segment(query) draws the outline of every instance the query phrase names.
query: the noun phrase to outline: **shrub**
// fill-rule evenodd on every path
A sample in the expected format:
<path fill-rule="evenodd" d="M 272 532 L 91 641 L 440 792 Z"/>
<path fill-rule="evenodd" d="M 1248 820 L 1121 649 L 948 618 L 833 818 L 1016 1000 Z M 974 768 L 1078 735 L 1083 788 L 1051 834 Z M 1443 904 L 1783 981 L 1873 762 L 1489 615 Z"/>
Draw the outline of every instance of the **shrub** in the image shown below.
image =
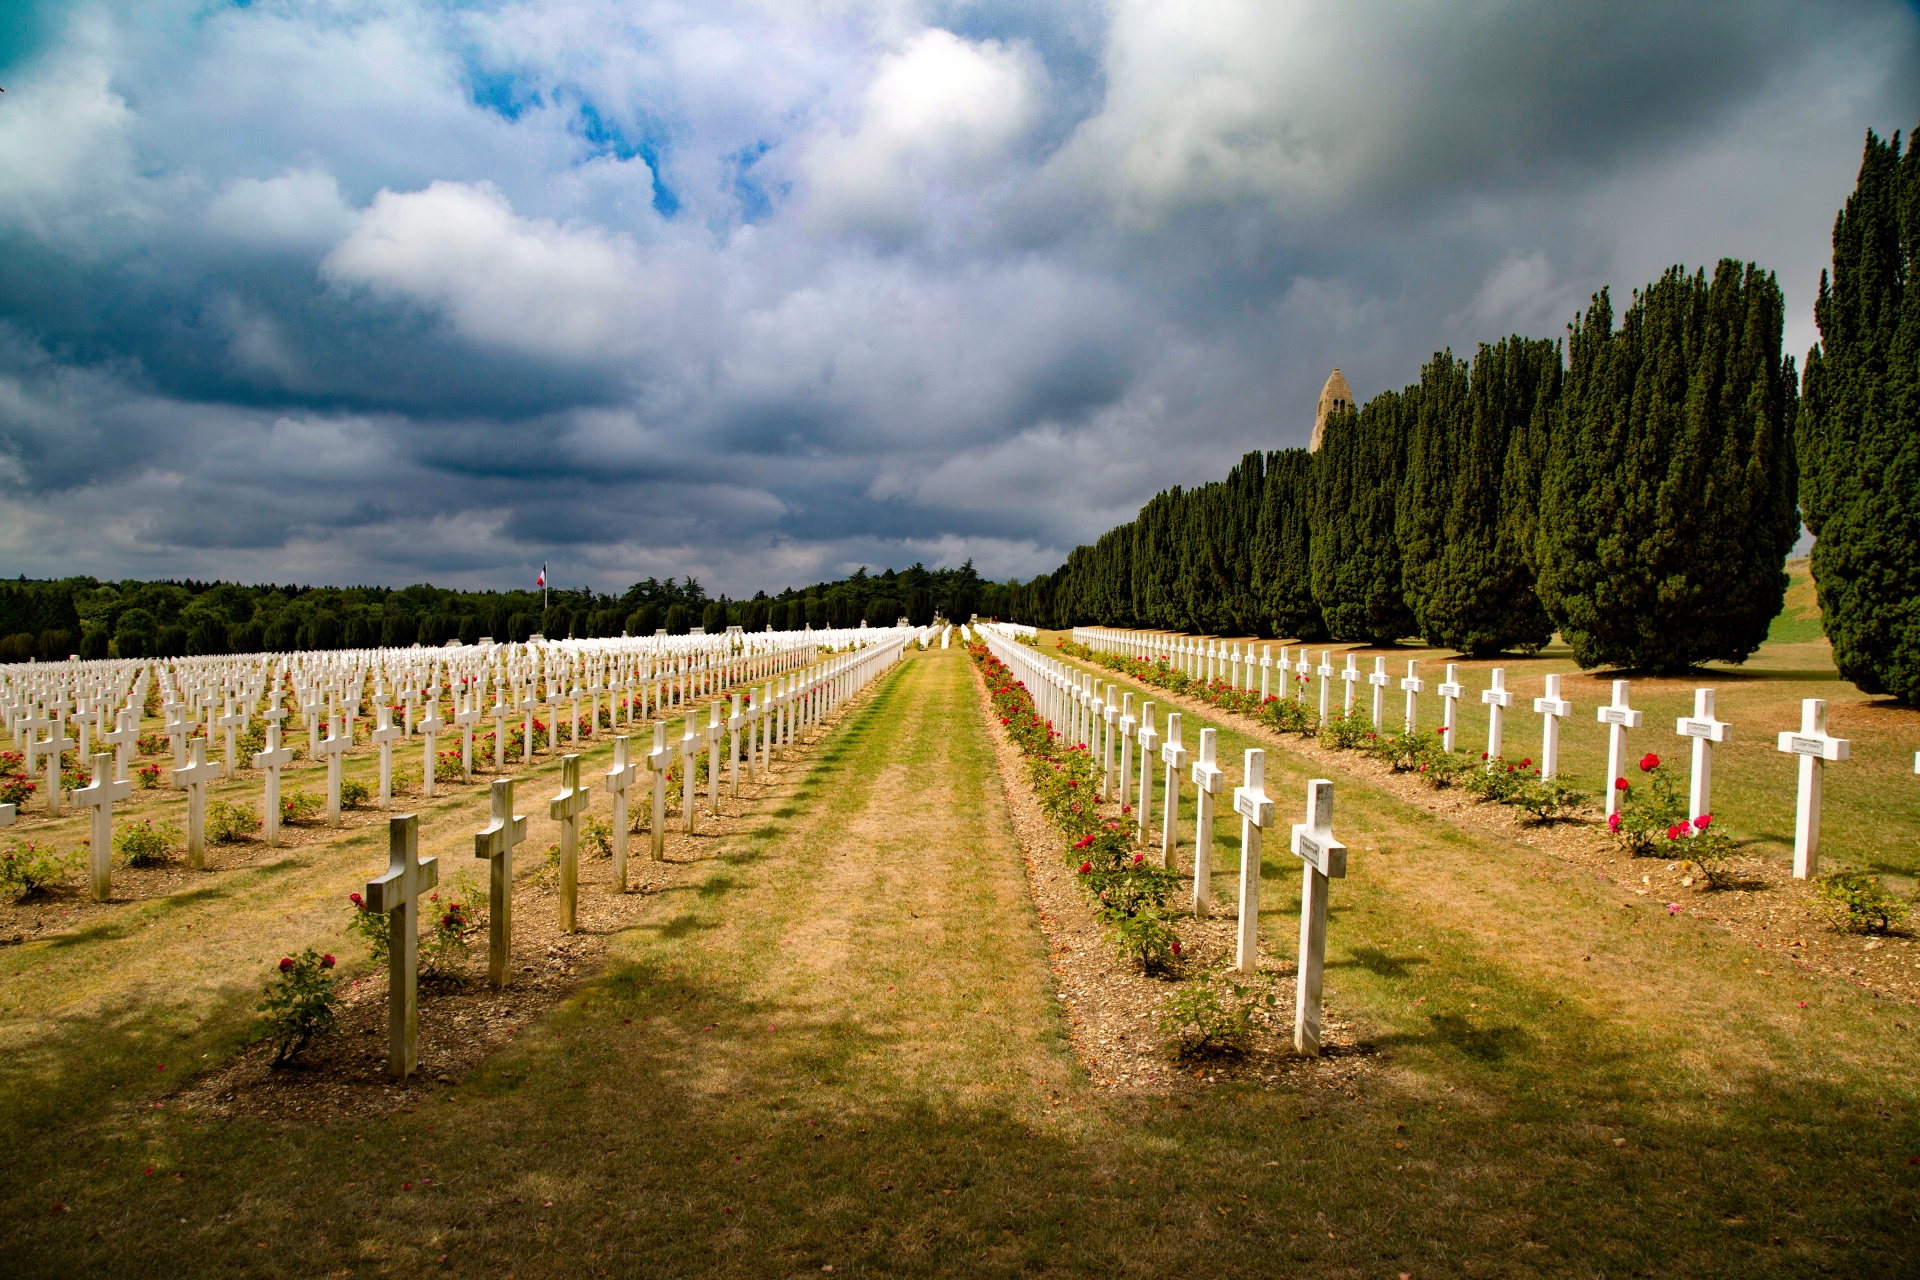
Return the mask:
<path fill-rule="evenodd" d="M 1704 814 L 1687 824 L 1678 824 L 1670 839 L 1686 839 L 1683 847 L 1685 860 L 1706 882 L 1706 887 L 1714 889 L 1731 888 L 1743 881 L 1730 865 L 1733 843 L 1723 830 L 1713 826 L 1711 815 Z"/>
<path fill-rule="evenodd" d="M 296 957 L 285 957 L 278 963 L 278 974 L 267 986 L 265 999 L 256 1007 L 259 1016 L 255 1040 L 267 1040 L 276 1047 L 271 1066 L 277 1068 L 287 1063 L 316 1037 L 334 1029 L 337 1024 L 337 979 L 334 956 L 318 954 L 310 947 Z"/>
<path fill-rule="evenodd" d="M 1508 803 L 1518 793 L 1528 779 L 1518 766 L 1507 763 L 1502 756 L 1484 760 L 1479 768 L 1469 767 L 1458 774 L 1459 785 L 1480 800 L 1498 803 Z"/>
<path fill-rule="evenodd" d="M 436 752 L 434 779 L 438 782 L 458 782 L 464 779 L 463 756 L 459 747 L 449 750 Z"/>
<path fill-rule="evenodd" d="M 1139 965 L 1143 973 L 1151 974 L 1172 972 L 1180 954 L 1181 944 L 1164 913 L 1157 909 L 1147 909 L 1129 916 L 1111 919 L 1110 943 L 1121 960 Z"/>
<path fill-rule="evenodd" d="M 135 747 L 137 755 L 155 755 L 167 752 L 170 746 L 170 742 L 167 736 L 157 731 L 137 735 Z"/>
<path fill-rule="evenodd" d="M 427 902 L 422 904 L 422 914 L 429 920 L 430 928 L 420 947 L 420 963 L 422 972 L 443 977 L 452 976 L 452 967 L 465 953 L 470 938 L 477 928 L 471 911 L 454 891 L 444 897 L 438 892 L 430 894 Z"/>
<path fill-rule="evenodd" d="M 0 803 L 9 803 L 18 806 L 24 805 L 36 789 L 36 784 L 23 773 L 18 772 L 0 777 Z"/>
<path fill-rule="evenodd" d="M 174 850 L 181 842 L 183 836 L 177 825 L 168 821 L 156 826 L 150 818 L 123 828 L 113 839 L 114 852 L 126 866 L 140 867 L 164 865 L 170 861 Z"/>
<path fill-rule="evenodd" d="M 1172 1039 L 1177 1055 L 1183 1058 L 1244 1054 L 1257 1021 L 1272 1015 L 1277 1000 L 1271 986 L 1264 983 L 1241 983 L 1228 978 L 1218 970 L 1209 970 L 1181 988 L 1164 1006 L 1159 1022 L 1160 1031 Z"/>
<path fill-rule="evenodd" d="M 310 823 L 316 819 L 323 807 L 322 799 L 313 793 L 296 790 L 282 795 L 280 801 L 282 822 L 291 825 L 301 825 Z"/>
<path fill-rule="evenodd" d="M 1585 799 L 1584 795 L 1557 778 L 1550 780 L 1542 779 L 1536 771 L 1525 775 L 1505 802 L 1523 810 L 1539 825 L 1567 819 Z"/>
<path fill-rule="evenodd" d="M 206 837 L 216 843 L 229 844 L 247 841 L 262 825 L 250 807 L 239 803 L 215 800 L 208 804 L 205 820 Z"/>
<path fill-rule="evenodd" d="M 1648 753 L 1639 761 L 1638 768 L 1645 778 L 1640 782 L 1629 782 L 1625 779 L 1616 779 L 1614 785 L 1620 796 L 1620 803 L 1608 827 L 1622 846 L 1633 856 L 1649 856 L 1663 854 L 1663 837 L 1676 827 L 1688 823 L 1686 802 L 1672 773 L 1656 754 Z"/>
<path fill-rule="evenodd" d="M 68 872 L 71 856 L 61 854 L 50 848 L 43 848 L 31 842 L 19 842 L 0 857 L 0 895 L 15 901 L 25 901 L 45 893 L 64 880 Z"/>
<path fill-rule="evenodd" d="M 343 779 L 341 785 L 341 802 L 344 808 L 359 808 L 370 799 L 370 789 L 365 782 L 355 779 Z"/>
<path fill-rule="evenodd" d="M 1835 928 L 1848 933 L 1885 933 L 1900 923 L 1908 914 L 1908 907 L 1885 889 L 1877 875 L 1850 869 L 1839 869 L 1816 878 L 1814 889 L 1822 911 Z"/>
<path fill-rule="evenodd" d="M 371 962 L 376 965 L 384 964 L 388 956 L 390 933 L 390 917 L 385 913 L 370 910 L 359 892 L 348 895 L 353 909 L 348 924 L 348 932 L 358 936 L 368 944 Z"/>
<path fill-rule="evenodd" d="M 1320 741 L 1322 746 L 1330 749 L 1355 750 L 1365 746 L 1374 733 L 1370 718 L 1357 705 L 1352 711 L 1337 717 L 1331 717 L 1320 727 Z"/>
<path fill-rule="evenodd" d="M 151 762 L 143 765 L 136 766 L 134 772 L 138 779 L 141 789 L 158 789 L 161 785 L 162 767 L 156 762 Z"/>
<path fill-rule="evenodd" d="M 589 856 L 611 857 L 613 849 L 613 827 L 608 820 L 589 814 L 582 823 L 580 838 L 582 851 Z"/>

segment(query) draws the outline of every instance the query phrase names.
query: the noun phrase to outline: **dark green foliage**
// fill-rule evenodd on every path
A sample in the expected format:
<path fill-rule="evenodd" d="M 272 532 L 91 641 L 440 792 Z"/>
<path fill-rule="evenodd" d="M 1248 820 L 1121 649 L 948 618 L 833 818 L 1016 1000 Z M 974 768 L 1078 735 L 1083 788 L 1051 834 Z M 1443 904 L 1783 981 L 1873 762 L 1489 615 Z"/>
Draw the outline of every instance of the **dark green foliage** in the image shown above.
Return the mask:
<path fill-rule="evenodd" d="M 687 635 L 691 627 L 690 612 L 686 604 L 677 602 L 667 608 L 663 625 L 670 635 Z"/>
<path fill-rule="evenodd" d="M 1484 657 L 1511 649 L 1536 650 L 1550 640 L 1553 628 L 1534 588 L 1534 576 L 1526 556 L 1526 523 L 1532 511 L 1529 470 L 1513 456 L 1545 434 L 1560 388 L 1560 355 L 1556 344 L 1515 337 L 1492 346 L 1482 345 L 1471 367 L 1448 352 L 1437 354 L 1422 371 L 1420 395 L 1409 433 L 1405 480 L 1397 513 L 1405 598 L 1420 633 L 1429 643 Z"/>
<path fill-rule="evenodd" d="M 705 633 L 710 635 L 724 633 L 728 624 L 728 611 L 725 601 L 716 601 L 708 604 L 702 612 L 702 625 Z"/>
<path fill-rule="evenodd" d="M 1724 259 L 1711 280 L 1676 267 L 1635 298 L 1616 333 L 1604 290 L 1570 332 L 1563 415 L 1549 446 L 1535 551 L 1541 600 L 1582 666 L 1610 665 L 1671 673 L 1711 659 L 1741 662 L 1760 645 L 1783 600 L 1788 578 L 1781 566 L 1798 533 L 1795 461 L 1787 435 L 1795 407 L 1794 365 L 1780 356 L 1783 299 L 1771 274 Z"/>
<path fill-rule="evenodd" d="M 1311 527 L 1310 516 L 1314 455 L 1301 448 L 1268 453 L 1252 551 L 1252 586 L 1257 608 L 1264 621 L 1257 634 L 1316 642 L 1327 637 L 1325 622 L 1311 587 Z"/>
<path fill-rule="evenodd" d="M 1920 290 L 1909 289 L 1909 274 L 1920 252 L 1920 160 L 1911 148 L 1902 156 L 1899 134 L 1885 143 L 1869 132 L 1855 190 L 1834 222 L 1832 280 L 1823 272 L 1815 314 L 1822 340 L 1809 354 L 1797 435 L 1801 498 L 1808 527 L 1818 536 L 1810 557 L 1825 629 L 1840 673 L 1867 693 L 1889 693 L 1908 703 L 1920 702 L 1920 474 Z"/>
<path fill-rule="evenodd" d="M 1329 419 L 1314 470 L 1309 519 L 1313 530 L 1310 562 L 1312 591 L 1332 639 L 1388 644 L 1415 632 L 1415 620 L 1403 597 L 1402 566 L 1396 523 L 1410 425 L 1420 403 L 1420 388 L 1411 386 L 1403 392 L 1377 395 L 1357 413 Z"/>

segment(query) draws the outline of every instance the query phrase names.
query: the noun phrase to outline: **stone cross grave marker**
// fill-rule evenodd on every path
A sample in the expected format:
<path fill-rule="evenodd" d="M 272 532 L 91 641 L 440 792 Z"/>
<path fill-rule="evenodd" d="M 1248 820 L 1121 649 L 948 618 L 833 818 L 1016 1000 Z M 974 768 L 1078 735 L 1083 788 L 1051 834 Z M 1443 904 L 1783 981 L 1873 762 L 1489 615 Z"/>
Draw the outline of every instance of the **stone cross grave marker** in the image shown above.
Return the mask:
<path fill-rule="evenodd" d="M 1102 724 L 1101 777 L 1101 797 L 1110 801 L 1116 793 L 1116 747 L 1120 713 L 1119 701 L 1120 693 L 1114 684 L 1108 683 L 1101 715 Z"/>
<path fill-rule="evenodd" d="M 683 767 L 682 828 L 691 835 L 697 831 L 697 819 L 694 799 L 697 791 L 697 760 L 701 739 L 696 710 L 687 710 L 685 728 L 679 744 L 679 752 Z"/>
<path fill-rule="evenodd" d="M 646 757 L 647 766 L 653 777 L 653 796 L 650 837 L 651 857 L 655 862 L 664 859 L 665 812 L 667 775 L 672 763 L 672 753 L 667 740 L 667 722 L 657 720 L 654 724 L 654 742 L 652 751 Z"/>
<path fill-rule="evenodd" d="M 561 791 L 549 801 L 549 816 L 560 825 L 560 928 L 568 933 L 576 931 L 577 877 L 578 863 L 577 844 L 579 817 L 588 808 L 591 799 L 588 785 L 581 782 L 578 753 L 562 756 Z"/>
<path fill-rule="evenodd" d="M 479 694 L 476 688 L 464 698 L 455 714 L 454 723 L 462 732 L 462 767 L 463 781 L 472 782 L 475 726 L 485 717 L 479 705 Z"/>
<path fill-rule="evenodd" d="M 104 752 L 94 755 L 91 785 L 73 791 L 75 805 L 92 809 L 89 861 L 92 899 L 97 902 L 109 901 L 112 846 L 112 828 L 111 807 L 114 802 L 129 798 L 132 787 L 130 780 L 113 778 L 112 757 Z"/>
<path fill-rule="evenodd" d="M 173 786 L 187 790 L 187 861 L 189 869 L 200 870 L 203 865 L 205 850 L 206 785 L 223 777 L 226 770 L 220 762 L 205 760 L 206 738 L 194 738 L 190 745 L 190 765 L 172 770 Z"/>
<path fill-rule="evenodd" d="M 319 744 L 319 754 L 327 759 L 327 820 L 330 827 L 340 827 L 342 769 L 344 753 L 351 747 L 352 737 L 348 722 L 343 718 L 329 717 L 328 722 L 329 735 Z"/>
<path fill-rule="evenodd" d="M 386 915 L 388 926 L 389 997 L 388 1072 L 402 1081 L 418 1066 L 418 947 L 419 897 L 437 885 L 437 858 L 418 858 L 418 818 L 412 815 L 390 817 L 390 864 L 387 873 L 367 883 L 365 894 L 366 909 Z"/>
<path fill-rule="evenodd" d="M 1490 671 L 1491 687 L 1481 692 L 1481 700 L 1489 709 L 1489 731 L 1487 753 L 1488 769 L 1501 757 L 1503 750 L 1503 722 L 1504 710 L 1512 705 L 1513 694 L 1505 688 L 1505 668 L 1495 668 Z"/>
<path fill-rule="evenodd" d="M 392 789 L 392 757 L 393 745 L 404 733 L 403 727 L 392 724 L 391 709 L 386 699 L 381 697 L 376 708 L 377 726 L 370 734 L 370 740 L 379 746 L 379 805 L 382 810 L 390 810 Z"/>
<path fill-rule="evenodd" d="M 717 815 L 719 811 L 719 760 L 717 748 L 720 740 L 725 734 L 723 703 L 710 703 L 710 717 L 705 733 L 706 748 L 708 760 L 709 815 Z"/>
<path fill-rule="evenodd" d="M 1197 759 L 1190 774 L 1197 791 L 1194 866 L 1193 910 L 1197 917 L 1205 918 L 1211 914 L 1211 858 L 1215 796 L 1221 784 L 1224 772 L 1216 766 L 1217 732 L 1214 728 L 1202 728 Z"/>
<path fill-rule="evenodd" d="M 123 708 L 117 714 L 115 730 L 111 733 L 103 732 L 99 736 L 99 745 L 113 747 L 114 763 L 114 776 L 116 781 L 128 781 L 127 766 L 130 753 L 139 736 L 134 711 L 130 708 Z"/>
<path fill-rule="evenodd" d="M 264 771 L 263 834 L 268 846 L 278 846 L 281 814 L 279 794 L 280 769 L 293 760 L 293 750 L 280 746 L 280 727 L 278 722 L 269 721 L 265 737 L 265 748 L 254 755 L 252 761 L 254 768 Z"/>
<path fill-rule="evenodd" d="M 527 836 L 527 817 L 513 813 L 514 779 L 496 779 L 491 786 L 491 814 L 489 824 L 475 836 L 475 857 L 489 861 L 489 984 L 498 990 L 511 982 L 511 916 L 513 877 L 513 849 Z"/>
<path fill-rule="evenodd" d="M 1610 817 L 1618 810 L 1620 790 L 1619 781 L 1625 777 L 1626 730 L 1641 728 L 1644 713 L 1629 706 L 1630 680 L 1614 680 L 1612 684 L 1612 703 L 1597 709 L 1596 720 L 1609 726 L 1608 775 L 1606 783 L 1605 812 Z"/>
<path fill-rule="evenodd" d="M 494 686 L 495 699 L 492 710 L 492 718 L 495 726 L 494 765 L 496 772 L 504 772 L 508 722 L 511 717 L 511 708 L 503 698 L 503 690 L 497 679 Z"/>
<path fill-rule="evenodd" d="M 1303 644 L 1299 651 L 1299 658 L 1293 669 L 1296 678 L 1294 694 L 1295 700 L 1305 705 L 1309 681 L 1314 669 L 1310 661 L 1307 648 Z"/>
<path fill-rule="evenodd" d="M 1320 677 L 1318 715 L 1323 726 L 1329 717 L 1331 683 L 1337 672 L 1330 662 L 1330 651 L 1322 650 L 1320 663 L 1313 670 Z"/>
<path fill-rule="evenodd" d="M 1561 698 L 1561 675 L 1549 673 L 1545 678 L 1544 696 L 1534 699 L 1534 710 L 1543 716 L 1543 735 L 1540 771 L 1542 780 L 1551 780 L 1557 773 L 1560 721 L 1573 713 L 1572 703 Z"/>
<path fill-rule="evenodd" d="M 1340 674 L 1344 687 L 1343 716 L 1351 716 L 1355 690 L 1355 684 L 1363 678 L 1357 667 L 1354 654 L 1349 651 L 1346 655 L 1346 665 Z"/>
<path fill-rule="evenodd" d="M 1319 1056 L 1321 1016 L 1329 886 L 1331 878 L 1345 878 L 1347 849 L 1332 832 L 1333 806 L 1333 782 L 1316 778 L 1307 784 L 1307 820 L 1292 827 L 1291 851 L 1304 862 L 1301 927 L 1296 999 L 1295 1048 L 1302 1055 Z"/>
<path fill-rule="evenodd" d="M 1410 736 L 1415 732 L 1417 724 L 1417 696 L 1425 690 L 1425 684 L 1418 674 L 1418 660 L 1407 660 L 1407 675 L 1400 682 L 1400 687 L 1405 693 L 1404 732 Z"/>
<path fill-rule="evenodd" d="M 1826 730 L 1827 704 L 1824 699 L 1803 699 L 1801 726 L 1798 732 L 1779 732 L 1777 750 L 1798 757 L 1799 763 L 1793 874 L 1795 879 L 1809 879 L 1817 873 L 1820 833 L 1824 762 L 1849 760 L 1850 740 L 1833 737 Z"/>
<path fill-rule="evenodd" d="M 245 729 L 252 717 L 243 705 L 238 707 L 230 694 L 226 699 L 226 713 L 216 719 L 215 725 L 224 731 L 225 759 L 226 770 L 229 777 L 237 772 L 237 732 Z"/>
<path fill-rule="evenodd" d="M 1457 664 L 1449 663 L 1447 667 L 1446 680 L 1435 690 L 1443 701 L 1442 743 L 1444 752 L 1451 753 L 1454 749 L 1458 700 L 1466 693 L 1457 680 Z"/>
<path fill-rule="evenodd" d="M 1274 662 L 1271 645 L 1263 645 L 1259 661 L 1261 686 L 1260 690 L 1263 704 L 1270 695 L 1271 679 Z M 1280 662 L 1280 668 L 1284 685 L 1287 660 L 1287 649 L 1283 645 Z"/>
<path fill-rule="evenodd" d="M 1244 783 L 1233 791 L 1234 810 L 1242 817 L 1241 862 L 1239 882 L 1239 916 L 1237 925 L 1236 970 L 1251 976 L 1258 969 L 1258 927 L 1263 831 L 1272 821 L 1272 803 L 1264 791 L 1264 749 L 1250 748 L 1245 751 L 1243 774 Z"/>
<path fill-rule="evenodd" d="M 1689 821 L 1711 813 L 1712 749 L 1717 744 L 1730 741 L 1732 727 L 1715 716 L 1715 690 L 1711 688 L 1696 688 L 1694 715 L 1676 719 L 1676 734 L 1692 741 L 1689 805 Z"/>
<path fill-rule="evenodd" d="M 1374 671 L 1368 675 L 1368 682 L 1372 687 L 1371 719 L 1376 733 L 1382 731 L 1384 711 L 1384 692 L 1390 681 L 1384 657 L 1376 657 Z"/>
<path fill-rule="evenodd" d="M 40 746 L 46 757 L 47 779 L 47 798 L 50 815 L 57 816 L 62 812 L 62 760 L 65 752 L 76 748 L 78 744 L 76 739 L 66 736 L 62 716 L 56 715 L 51 718 L 48 738 Z"/>
<path fill-rule="evenodd" d="M 416 726 L 423 736 L 424 777 L 423 786 L 423 796 L 430 798 L 434 797 L 437 768 L 437 737 L 447 726 L 440 714 L 440 701 L 437 688 L 428 689 L 428 703 L 426 716 L 418 721 Z"/>
<path fill-rule="evenodd" d="M 1133 713 L 1133 694 L 1124 693 L 1122 703 L 1122 714 L 1119 724 L 1121 736 L 1120 747 L 1119 781 L 1117 801 L 1123 808 L 1127 805 L 1130 785 L 1133 736 L 1138 723 Z"/>
<path fill-rule="evenodd" d="M 1136 818 L 1136 836 L 1144 840 L 1150 823 L 1153 800 L 1153 761 L 1158 749 L 1160 739 L 1153 722 L 1154 702 L 1142 701 L 1141 727 L 1139 731 L 1140 755 L 1139 790 Z"/>
<path fill-rule="evenodd" d="M 1167 716 L 1167 739 L 1159 750 L 1164 766 L 1162 805 L 1163 814 L 1161 848 L 1161 867 L 1177 871 L 1177 860 L 1174 853 L 1177 840 L 1177 818 L 1180 775 L 1186 766 L 1188 755 L 1182 744 L 1180 713 L 1174 712 Z"/>
<path fill-rule="evenodd" d="M 731 695 L 730 710 L 725 724 L 729 735 L 729 796 L 737 799 L 738 793 L 740 750 L 740 732 L 743 722 L 741 706 L 741 693 L 736 690 Z"/>
<path fill-rule="evenodd" d="M 629 804 L 629 793 L 638 768 L 630 762 L 630 736 L 623 734 L 615 735 L 612 764 L 604 776 L 604 784 L 611 798 L 612 806 L 611 832 L 613 873 L 616 892 L 625 893 L 627 888 L 627 848 Z"/>

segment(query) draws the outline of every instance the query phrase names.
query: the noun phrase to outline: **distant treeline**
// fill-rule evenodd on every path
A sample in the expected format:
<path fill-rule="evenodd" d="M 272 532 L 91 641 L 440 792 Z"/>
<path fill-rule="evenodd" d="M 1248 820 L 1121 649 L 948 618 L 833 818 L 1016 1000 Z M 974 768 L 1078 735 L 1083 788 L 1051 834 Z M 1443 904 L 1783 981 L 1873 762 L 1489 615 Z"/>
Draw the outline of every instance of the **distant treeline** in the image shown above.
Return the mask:
<path fill-rule="evenodd" d="M 976 606 L 983 585 L 970 561 L 957 569 L 928 570 L 921 565 L 871 576 L 862 569 L 850 577 L 742 600 L 709 597 L 697 579 L 646 579 L 618 596 L 581 589 L 553 589 L 544 608 L 539 590 L 459 591 L 421 584 L 404 588 L 244 585 L 220 582 L 70 579 L 0 583 L 0 661 L 57 660 L 68 657 L 169 657 L 227 653 L 445 644 L 448 640 L 525 640 L 536 632 L 555 639 L 686 633 L 697 625 L 713 633 L 735 624 L 752 631 L 893 624 L 902 616 L 921 626 L 940 615 L 964 620 Z"/>
<path fill-rule="evenodd" d="M 1132 521 L 1073 551 L 1060 570 L 994 596 L 1012 619 L 1048 627 L 1095 624 L 1383 644 L 1410 637 L 1477 655 L 1538 648 L 1560 631 L 1581 663 L 1675 670 L 1709 659 L 1743 660 L 1760 645 L 1787 589 L 1783 561 L 1797 537 L 1794 361 L 1782 357 L 1783 297 L 1771 273 L 1724 259 L 1711 278 L 1676 267 L 1636 296 L 1617 329 L 1608 292 L 1599 292 L 1562 344 L 1516 337 L 1481 347 L 1471 362 L 1437 352 L 1414 385 L 1381 394 L 1326 425 L 1322 449 L 1249 453 L 1223 482 L 1158 493 Z"/>

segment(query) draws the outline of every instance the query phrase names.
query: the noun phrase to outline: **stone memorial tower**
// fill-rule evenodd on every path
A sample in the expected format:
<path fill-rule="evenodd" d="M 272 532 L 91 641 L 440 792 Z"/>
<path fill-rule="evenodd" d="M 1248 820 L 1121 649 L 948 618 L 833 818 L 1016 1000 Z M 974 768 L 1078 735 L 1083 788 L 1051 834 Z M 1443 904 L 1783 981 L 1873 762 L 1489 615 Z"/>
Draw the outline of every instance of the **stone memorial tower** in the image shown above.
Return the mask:
<path fill-rule="evenodd" d="M 1335 367 L 1323 388 L 1317 404 L 1315 421 L 1309 448 L 1311 452 L 1316 452 L 1322 447 L 1325 425 L 1329 417 L 1353 411 L 1356 407 L 1352 392 L 1339 369 Z"/>

